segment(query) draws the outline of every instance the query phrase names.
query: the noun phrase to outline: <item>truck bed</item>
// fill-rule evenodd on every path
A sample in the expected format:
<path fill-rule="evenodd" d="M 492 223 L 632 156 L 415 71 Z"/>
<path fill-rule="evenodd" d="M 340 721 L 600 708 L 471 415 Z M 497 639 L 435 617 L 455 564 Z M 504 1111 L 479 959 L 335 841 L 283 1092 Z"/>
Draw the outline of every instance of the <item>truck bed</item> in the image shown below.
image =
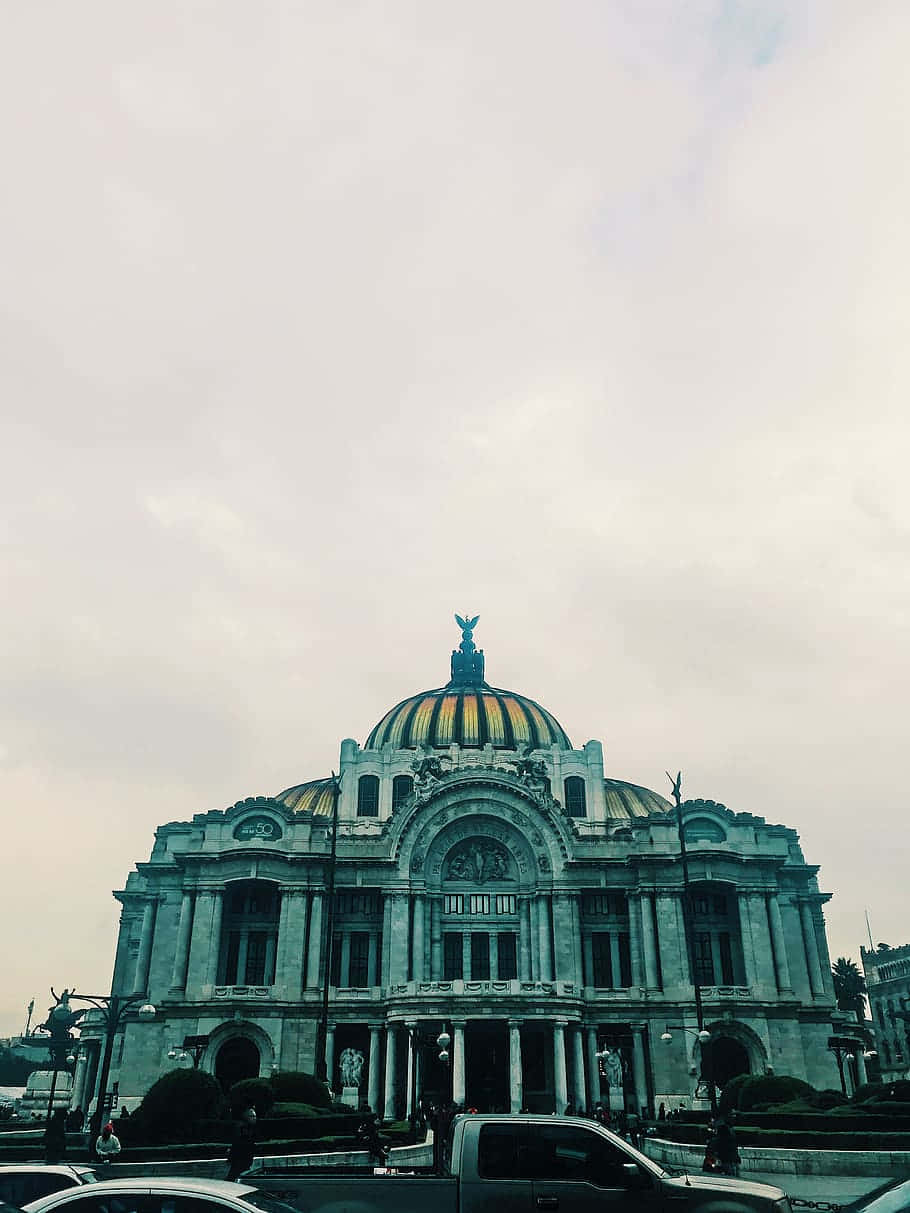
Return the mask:
<path fill-rule="evenodd" d="M 392 1175 L 375 1175 L 371 1168 L 349 1167 L 310 1168 L 302 1167 L 249 1172 L 242 1180 L 306 1213 L 433 1213 L 458 1213 L 458 1181 L 456 1177 L 436 1174 L 426 1170 Z"/>

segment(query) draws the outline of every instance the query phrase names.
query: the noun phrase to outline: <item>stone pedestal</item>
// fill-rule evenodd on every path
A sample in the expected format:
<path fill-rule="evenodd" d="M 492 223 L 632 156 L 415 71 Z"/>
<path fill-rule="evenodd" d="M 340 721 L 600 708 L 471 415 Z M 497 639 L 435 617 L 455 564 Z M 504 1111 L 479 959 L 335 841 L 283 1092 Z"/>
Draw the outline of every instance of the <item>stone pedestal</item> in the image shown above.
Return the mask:
<path fill-rule="evenodd" d="M 344 1086 L 342 1090 L 340 1102 L 346 1106 L 355 1109 L 359 1107 L 360 1100 L 359 1093 L 359 1088 L 354 1086 Z"/>

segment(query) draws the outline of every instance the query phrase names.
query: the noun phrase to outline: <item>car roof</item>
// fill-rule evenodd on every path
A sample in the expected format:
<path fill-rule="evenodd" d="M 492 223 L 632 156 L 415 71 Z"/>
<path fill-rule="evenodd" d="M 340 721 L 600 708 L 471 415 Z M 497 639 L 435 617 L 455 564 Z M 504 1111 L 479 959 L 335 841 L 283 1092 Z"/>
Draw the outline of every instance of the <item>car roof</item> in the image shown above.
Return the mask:
<path fill-rule="evenodd" d="M 14 1164 L 0 1164 L 0 1174 L 5 1174 L 38 1171 L 42 1173 L 77 1175 L 95 1172 L 96 1168 L 92 1166 L 80 1164 L 46 1164 L 38 1159 L 34 1161 Z"/>

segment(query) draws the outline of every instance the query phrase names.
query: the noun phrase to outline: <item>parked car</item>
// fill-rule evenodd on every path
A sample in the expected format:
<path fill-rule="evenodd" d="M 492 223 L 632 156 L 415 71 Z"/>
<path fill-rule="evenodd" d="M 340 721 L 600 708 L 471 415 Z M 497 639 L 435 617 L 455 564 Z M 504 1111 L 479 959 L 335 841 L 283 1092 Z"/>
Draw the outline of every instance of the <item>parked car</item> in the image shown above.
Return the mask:
<path fill-rule="evenodd" d="M 112 1213 L 297 1213 L 294 1209 L 250 1185 L 222 1180 L 136 1177 L 95 1182 L 92 1186 L 57 1192 L 30 1202 L 23 1206 L 26 1213 Z"/>
<path fill-rule="evenodd" d="M 248 1171 L 243 1179 L 308 1213 L 338 1213 L 346 1208 L 361 1213 L 531 1213 L 548 1210 L 569 1213 L 665 1213 L 672 1208 L 678 1213 L 790 1213 L 790 1200 L 780 1188 L 741 1180 L 698 1174 L 674 1176 L 607 1129 L 590 1120 L 569 1117 L 472 1114 L 454 1119 L 445 1149 L 449 1163 L 443 1174 L 384 1175 L 348 1174 L 266 1165 Z"/>
<path fill-rule="evenodd" d="M 98 1177 L 97 1172 L 92 1167 L 72 1164 L 44 1165 L 37 1163 L 0 1165 L 0 1200 L 21 1208 L 25 1203 L 56 1192 L 96 1182 Z"/>
<path fill-rule="evenodd" d="M 842 1213 L 910 1213 L 910 1179 L 897 1179 L 889 1182 L 843 1207 Z"/>

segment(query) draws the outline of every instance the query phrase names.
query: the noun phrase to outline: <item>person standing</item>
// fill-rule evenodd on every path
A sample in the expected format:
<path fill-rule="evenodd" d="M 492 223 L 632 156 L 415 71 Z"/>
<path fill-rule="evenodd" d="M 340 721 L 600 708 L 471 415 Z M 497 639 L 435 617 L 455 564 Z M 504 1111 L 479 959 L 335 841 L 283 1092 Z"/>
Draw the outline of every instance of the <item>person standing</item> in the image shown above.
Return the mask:
<path fill-rule="evenodd" d="M 108 1165 L 121 1153 L 121 1144 L 114 1132 L 114 1125 L 109 1122 L 104 1125 L 101 1133 L 96 1140 L 94 1148 L 97 1159 L 103 1164 Z"/>
<path fill-rule="evenodd" d="M 51 1118 L 47 1124 L 44 1137 L 45 1164 L 56 1164 L 64 1161 L 66 1156 L 66 1109 L 58 1108 L 53 1111 Z"/>
<path fill-rule="evenodd" d="M 256 1113 L 254 1107 L 247 1107 L 243 1112 L 239 1122 L 235 1129 L 234 1137 L 228 1152 L 229 1169 L 227 1179 L 231 1181 L 236 1181 L 242 1173 L 249 1169 L 254 1159 Z"/>
<path fill-rule="evenodd" d="M 739 1172 L 739 1157 L 735 1134 L 732 1125 L 722 1118 L 716 1121 L 713 1142 L 714 1151 L 721 1173 L 730 1176 L 737 1176 Z"/>

